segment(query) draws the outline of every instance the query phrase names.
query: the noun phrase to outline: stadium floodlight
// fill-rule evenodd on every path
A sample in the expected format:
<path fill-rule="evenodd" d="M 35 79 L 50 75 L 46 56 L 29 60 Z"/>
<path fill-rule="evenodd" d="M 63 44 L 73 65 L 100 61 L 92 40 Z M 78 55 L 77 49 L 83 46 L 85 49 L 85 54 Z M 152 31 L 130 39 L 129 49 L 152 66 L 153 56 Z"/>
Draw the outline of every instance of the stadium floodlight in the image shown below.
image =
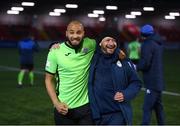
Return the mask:
<path fill-rule="evenodd" d="M 11 7 L 11 10 L 18 11 L 23 11 L 25 9 L 22 7 Z"/>
<path fill-rule="evenodd" d="M 62 14 L 55 12 L 49 12 L 49 15 L 52 16 L 60 16 Z"/>
<path fill-rule="evenodd" d="M 93 13 L 96 14 L 104 14 L 104 10 L 94 10 Z"/>
<path fill-rule="evenodd" d="M 116 6 L 108 6 L 110 5 L 106 6 L 106 9 L 109 10 L 117 10 L 119 8 Z"/>
<path fill-rule="evenodd" d="M 131 15 L 134 15 L 139 16 L 143 14 L 139 11 L 133 11 L 132 10 Z"/>
<path fill-rule="evenodd" d="M 105 17 L 101 17 L 100 16 L 99 21 L 105 21 L 107 19 Z"/>
<path fill-rule="evenodd" d="M 99 15 L 98 14 L 90 13 L 89 12 L 88 17 L 98 17 Z"/>
<path fill-rule="evenodd" d="M 172 16 L 180 16 L 180 13 L 178 12 L 170 12 L 169 15 Z"/>
<path fill-rule="evenodd" d="M 154 11 L 154 7 L 143 7 L 143 10 L 146 11 Z"/>
<path fill-rule="evenodd" d="M 176 17 L 172 16 L 167 15 L 166 17 L 165 15 L 165 19 L 172 20 L 176 19 L 174 18 Z"/>
<path fill-rule="evenodd" d="M 54 9 L 54 12 L 63 13 L 67 12 L 66 11 L 65 9 Z"/>
<path fill-rule="evenodd" d="M 78 5 L 76 4 L 66 4 L 65 7 L 68 8 L 78 8 Z"/>
<path fill-rule="evenodd" d="M 7 13 L 8 14 L 19 14 L 19 11 L 12 10 L 8 10 Z"/>
<path fill-rule="evenodd" d="M 134 15 L 125 15 L 125 18 L 130 19 L 135 19 L 137 17 Z"/>
<path fill-rule="evenodd" d="M 33 2 L 22 2 L 21 5 L 24 6 L 34 6 L 36 4 Z"/>

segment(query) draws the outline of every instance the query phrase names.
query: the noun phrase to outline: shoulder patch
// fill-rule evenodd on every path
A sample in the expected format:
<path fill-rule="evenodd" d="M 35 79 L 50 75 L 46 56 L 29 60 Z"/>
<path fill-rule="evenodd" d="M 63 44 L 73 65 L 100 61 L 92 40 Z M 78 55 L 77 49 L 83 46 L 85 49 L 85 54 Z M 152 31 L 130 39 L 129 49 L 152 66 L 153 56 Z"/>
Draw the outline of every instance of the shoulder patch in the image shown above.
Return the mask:
<path fill-rule="evenodd" d="M 117 64 L 118 67 L 122 67 L 122 63 L 118 60 L 116 64 Z"/>
<path fill-rule="evenodd" d="M 88 53 L 89 49 L 85 47 L 83 48 L 82 49 L 83 54 L 84 53 Z"/>

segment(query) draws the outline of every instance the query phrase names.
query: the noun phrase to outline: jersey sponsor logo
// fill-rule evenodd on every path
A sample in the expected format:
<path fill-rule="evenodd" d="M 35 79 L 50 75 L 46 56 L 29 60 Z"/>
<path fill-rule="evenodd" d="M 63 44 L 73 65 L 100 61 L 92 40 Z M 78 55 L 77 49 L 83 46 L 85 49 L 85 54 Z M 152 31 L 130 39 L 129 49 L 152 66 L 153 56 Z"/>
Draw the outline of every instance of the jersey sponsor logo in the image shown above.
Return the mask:
<path fill-rule="evenodd" d="M 67 56 L 71 54 L 72 53 L 69 53 L 65 54 L 65 56 Z"/>
<path fill-rule="evenodd" d="M 118 67 L 122 67 L 122 65 L 120 61 L 118 60 L 116 64 L 117 64 Z"/>
<path fill-rule="evenodd" d="M 82 52 L 84 53 L 88 53 L 89 49 L 87 48 L 82 48 Z"/>

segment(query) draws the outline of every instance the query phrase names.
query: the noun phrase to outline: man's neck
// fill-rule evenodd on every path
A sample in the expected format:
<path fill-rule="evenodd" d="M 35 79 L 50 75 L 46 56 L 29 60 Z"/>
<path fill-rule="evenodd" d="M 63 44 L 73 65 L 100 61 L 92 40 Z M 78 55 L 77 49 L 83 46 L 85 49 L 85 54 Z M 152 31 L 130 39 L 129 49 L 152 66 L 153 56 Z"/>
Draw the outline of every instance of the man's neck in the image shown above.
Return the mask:
<path fill-rule="evenodd" d="M 72 46 L 69 41 L 66 41 L 65 44 L 70 48 L 74 49 L 76 53 L 77 53 L 80 48 L 81 48 L 82 44 L 82 42 L 80 42 L 80 44 L 76 46 Z"/>

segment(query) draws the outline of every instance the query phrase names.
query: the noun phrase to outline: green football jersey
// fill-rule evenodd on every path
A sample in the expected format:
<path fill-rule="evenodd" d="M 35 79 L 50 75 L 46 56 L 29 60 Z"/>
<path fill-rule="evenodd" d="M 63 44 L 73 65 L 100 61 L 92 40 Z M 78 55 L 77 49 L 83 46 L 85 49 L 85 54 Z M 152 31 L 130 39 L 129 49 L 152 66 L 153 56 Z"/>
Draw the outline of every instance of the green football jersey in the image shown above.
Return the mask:
<path fill-rule="evenodd" d="M 132 42 L 131 42 L 128 44 L 129 56 L 130 59 L 139 59 L 140 57 L 139 50 L 140 52 L 140 46 L 141 46 L 139 42 L 138 41 L 134 41 Z"/>
<path fill-rule="evenodd" d="M 87 38 L 84 38 L 82 44 L 80 51 L 76 52 L 75 49 L 69 47 L 65 42 L 61 44 L 59 49 L 53 49 L 53 50 L 49 52 L 46 64 L 46 66 L 45 70 L 50 73 L 55 74 L 57 70 L 57 76 L 59 79 L 59 94 L 58 98 L 59 98 L 61 102 L 63 102 L 67 104 L 69 108 L 75 108 L 83 105 L 89 102 L 88 95 L 88 86 L 87 88 L 89 73 L 89 69 L 91 61 L 92 58 L 96 48 L 96 44 L 95 40 Z"/>

